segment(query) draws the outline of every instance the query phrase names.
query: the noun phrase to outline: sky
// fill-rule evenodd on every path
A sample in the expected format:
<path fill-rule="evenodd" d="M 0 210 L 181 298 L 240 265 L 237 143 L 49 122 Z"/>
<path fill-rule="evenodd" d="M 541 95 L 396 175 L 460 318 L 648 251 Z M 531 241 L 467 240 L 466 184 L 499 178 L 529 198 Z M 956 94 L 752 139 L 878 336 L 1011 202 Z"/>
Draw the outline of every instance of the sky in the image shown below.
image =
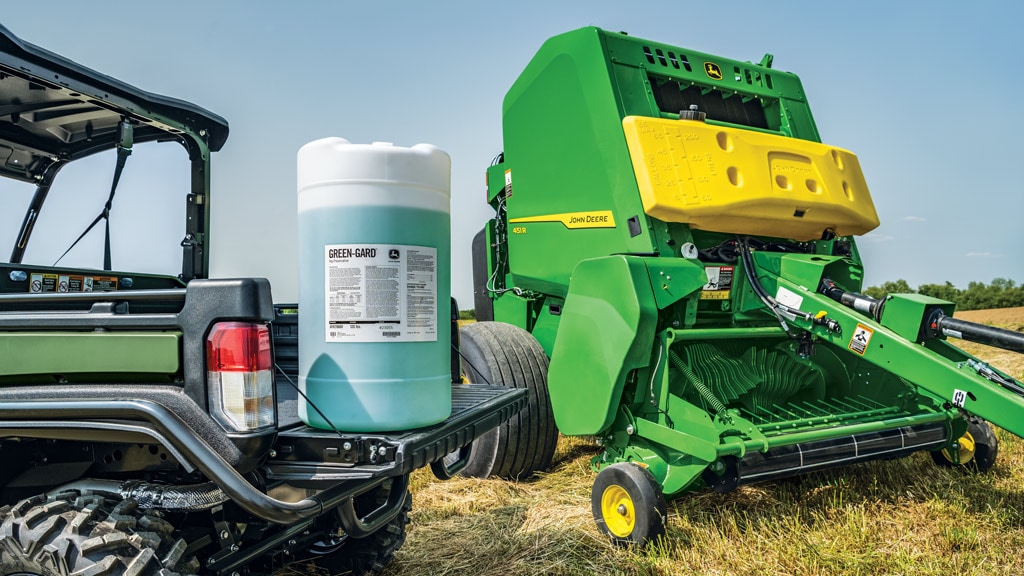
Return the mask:
<path fill-rule="evenodd" d="M 211 268 L 215 277 L 263 276 L 271 279 L 275 302 L 293 302 L 298 294 L 295 156 L 303 143 L 335 135 L 357 143 L 436 144 L 452 156 L 453 293 L 464 309 L 472 306 L 469 242 L 492 213 L 485 201 L 484 170 L 501 148 L 502 97 L 545 39 L 589 24 L 697 51 L 757 62 L 767 52 L 774 54 L 774 67 L 800 75 L 823 141 L 857 153 L 882 224 L 858 241 L 866 269 L 865 286 L 902 278 L 912 286 L 949 281 L 960 287 L 1001 277 L 1024 283 L 1024 184 L 1020 178 L 1024 161 L 1024 73 L 1022 67 L 1024 2 L 864 1 L 855 3 L 736 0 L 726 4 L 653 0 L 638 2 L 524 0 L 509 3 L 477 2 L 220 1 L 46 2 L 47 10 L 7 10 L 0 22 L 19 37 L 146 90 L 191 101 L 228 119 L 232 135 L 213 161 Z M 129 160 L 112 215 L 115 269 L 173 272 L 179 271 L 187 174 L 183 151 L 149 151 L 140 146 Z M 114 163 L 112 152 L 77 170 L 61 172 L 25 261 L 50 265 L 103 207 Z M 31 193 L 30 186 L 0 186 L 0 250 L 6 255 Z M 95 231 L 61 263 L 93 266 L 102 261 L 102 230 Z M 160 237 L 153 249 L 139 246 Z"/>

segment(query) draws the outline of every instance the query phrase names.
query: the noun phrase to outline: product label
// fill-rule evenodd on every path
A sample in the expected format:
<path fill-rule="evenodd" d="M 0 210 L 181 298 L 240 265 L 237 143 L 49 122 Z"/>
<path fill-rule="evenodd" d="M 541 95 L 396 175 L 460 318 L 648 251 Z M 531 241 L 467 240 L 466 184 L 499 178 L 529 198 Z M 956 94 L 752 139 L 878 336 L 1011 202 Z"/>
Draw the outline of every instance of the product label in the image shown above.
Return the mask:
<path fill-rule="evenodd" d="M 858 324 L 850 341 L 848 347 L 855 352 L 862 355 L 866 352 L 871 338 L 873 334 L 873 330 L 870 328 L 861 324 Z"/>
<path fill-rule="evenodd" d="M 325 280 L 326 342 L 392 342 L 437 341 L 437 248 L 420 246 L 379 244 L 340 244 L 325 246 Z"/>
<path fill-rule="evenodd" d="M 804 298 L 784 287 L 780 286 L 777 291 L 776 300 L 780 303 L 790 308 L 796 309 L 800 309 Z"/>
<path fill-rule="evenodd" d="M 704 286 L 699 299 L 706 300 L 724 300 L 729 299 L 733 280 L 734 270 L 734 266 L 707 266 L 705 271 L 709 281 Z"/>

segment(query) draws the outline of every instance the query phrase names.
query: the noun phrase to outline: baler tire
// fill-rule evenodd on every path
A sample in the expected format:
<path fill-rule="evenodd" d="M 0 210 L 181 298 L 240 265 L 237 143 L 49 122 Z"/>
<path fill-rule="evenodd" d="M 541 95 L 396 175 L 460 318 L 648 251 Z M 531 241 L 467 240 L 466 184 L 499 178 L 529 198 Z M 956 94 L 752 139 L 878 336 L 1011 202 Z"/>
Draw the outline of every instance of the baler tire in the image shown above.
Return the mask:
<path fill-rule="evenodd" d="M 558 431 L 554 421 L 546 380 L 548 359 L 543 349 L 532 335 L 519 327 L 499 322 L 477 322 L 460 329 L 460 348 L 462 368 L 469 382 L 492 384 L 528 390 L 528 402 L 525 408 L 505 422 L 475 440 L 467 466 L 460 472 L 464 476 L 482 478 L 497 476 L 507 479 L 521 479 L 550 467 L 558 437 Z"/>
<path fill-rule="evenodd" d="M 66 576 L 77 572 L 89 574 L 130 574 L 140 576 L 175 576 L 198 573 L 200 566 L 195 556 L 186 556 L 186 541 L 172 537 L 174 526 L 155 513 L 139 511 L 134 500 L 125 500 L 101 494 L 81 494 L 77 490 L 52 496 L 40 495 L 0 508 L 0 575 L 29 574 L 40 576 Z"/>
<path fill-rule="evenodd" d="M 329 574 L 350 574 L 358 576 L 377 574 L 384 570 L 393 560 L 395 554 L 405 542 L 407 525 L 410 521 L 409 513 L 412 507 L 412 495 L 407 491 L 401 510 L 396 517 L 375 532 L 364 538 L 345 537 L 336 544 L 323 544 L 308 551 L 312 556 L 308 559 L 313 566 L 324 570 Z M 391 487 L 390 481 L 366 494 L 356 497 L 354 503 L 357 514 L 369 513 L 387 502 Z"/>
<path fill-rule="evenodd" d="M 667 517 L 667 504 L 659 484 L 648 470 L 632 462 L 621 462 L 604 467 L 598 474 L 592 489 L 592 510 L 598 529 L 619 546 L 645 546 L 664 536 Z"/>
<path fill-rule="evenodd" d="M 973 453 L 968 461 L 963 463 L 953 461 L 950 453 L 945 449 L 934 451 L 930 453 L 934 463 L 944 467 L 963 467 L 973 472 L 986 473 L 994 466 L 998 452 L 998 440 L 990 425 L 983 419 L 972 415 L 968 420 L 968 430 L 958 441 L 964 446 L 964 440 L 973 447 Z"/>

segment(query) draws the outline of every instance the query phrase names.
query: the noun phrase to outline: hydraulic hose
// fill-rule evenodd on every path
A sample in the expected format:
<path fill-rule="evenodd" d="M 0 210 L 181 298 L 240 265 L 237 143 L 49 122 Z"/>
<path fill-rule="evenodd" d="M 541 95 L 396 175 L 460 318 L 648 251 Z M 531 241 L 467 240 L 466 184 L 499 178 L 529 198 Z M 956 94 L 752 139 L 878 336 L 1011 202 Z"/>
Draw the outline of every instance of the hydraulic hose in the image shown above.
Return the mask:
<path fill-rule="evenodd" d="M 52 491 L 54 493 L 72 490 L 113 493 L 123 498 L 131 498 L 137 501 L 140 508 L 146 509 L 155 508 L 178 511 L 195 511 L 208 509 L 228 500 L 228 496 L 213 482 L 189 485 L 160 485 L 137 481 L 124 481 L 93 479 L 85 479 L 63 485 Z"/>
<path fill-rule="evenodd" d="M 822 315 L 816 315 L 797 309 L 791 308 L 779 302 L 768 293 L 760 283 L 755 270 L 755 266 L 748 243 L 741 238 L 737 238 L 737 243 L 740 249 L 740 253 L 746 278 L 751 287 L 759 298 L 777 318 L 785 332 L 792 335 L 786 320 L 792 320 L 799 317 L 815 325 L 820 325 L 837 334 L 842 334 L 842 329 L 838 322 Z"/>

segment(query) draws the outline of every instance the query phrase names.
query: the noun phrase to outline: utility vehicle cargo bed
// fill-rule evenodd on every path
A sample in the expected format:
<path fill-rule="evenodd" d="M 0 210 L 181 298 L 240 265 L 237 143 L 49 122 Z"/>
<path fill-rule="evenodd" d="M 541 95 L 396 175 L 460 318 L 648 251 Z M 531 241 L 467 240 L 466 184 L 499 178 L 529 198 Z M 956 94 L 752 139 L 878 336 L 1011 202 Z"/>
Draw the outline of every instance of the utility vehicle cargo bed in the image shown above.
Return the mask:
<path fill-rule="evenodd" d="M 279 433 L 272 454 L 265 467 L 266 477 L 273 480 L 337 482 L 343 480 L 401 475 L 430 463 L 468 444 L 482 432 L 496 426 L 521 410 L 527 402 L 526 390 L 473 384 L 452 385 L 452 414 L 446 421 L 431 427 L 388 434 L 377 433 L 357 434 L 320 430 L 301 424 Z"/>

